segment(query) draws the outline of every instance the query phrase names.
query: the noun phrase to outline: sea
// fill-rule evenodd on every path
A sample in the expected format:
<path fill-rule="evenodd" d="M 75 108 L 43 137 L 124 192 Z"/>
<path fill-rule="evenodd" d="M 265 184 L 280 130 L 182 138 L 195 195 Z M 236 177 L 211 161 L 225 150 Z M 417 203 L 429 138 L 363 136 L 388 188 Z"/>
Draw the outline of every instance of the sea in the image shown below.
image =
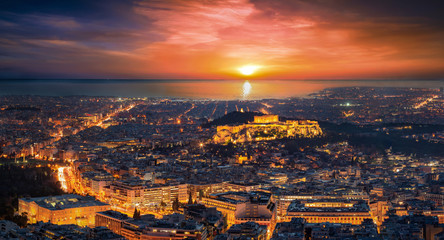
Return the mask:
<path fill-rule="evenodd" d="M 277 99 L 297 97 L 308 97 L 312 94 L 328 88 L 349 87 L 376 87 L 431 88 L 439 88 L 444 87 L 444 80 L 322 80 L 175 80 L 153 79 L 52 79 L 13 79 L 15 80 L 2 79 L 0 82 L 0 95 L 30 95 L 53 96 L 71 96 L 75 95 L 150 98 L 154 97 L 163 98 L 198 99 L 231 100 L 244 100 Z"/>

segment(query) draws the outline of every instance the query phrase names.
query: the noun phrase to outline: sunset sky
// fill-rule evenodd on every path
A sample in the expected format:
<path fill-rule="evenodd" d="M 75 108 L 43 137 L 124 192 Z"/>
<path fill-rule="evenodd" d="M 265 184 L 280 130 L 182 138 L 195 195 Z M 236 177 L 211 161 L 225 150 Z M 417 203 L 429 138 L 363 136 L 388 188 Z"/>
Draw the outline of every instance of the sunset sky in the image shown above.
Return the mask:
<path fill-rule="evenodd" d="M 45 1 L 2 0 L 0 6 L 0 78 L 133 78 L 198 79 L 240 79 L 245 78 L 239 69 L 248 70 L 250 79 L 444 79 L 444 0 L 415 1 L 411 0 L 195 0 L 126 1 L 120 0 L 79 0 Z"/>

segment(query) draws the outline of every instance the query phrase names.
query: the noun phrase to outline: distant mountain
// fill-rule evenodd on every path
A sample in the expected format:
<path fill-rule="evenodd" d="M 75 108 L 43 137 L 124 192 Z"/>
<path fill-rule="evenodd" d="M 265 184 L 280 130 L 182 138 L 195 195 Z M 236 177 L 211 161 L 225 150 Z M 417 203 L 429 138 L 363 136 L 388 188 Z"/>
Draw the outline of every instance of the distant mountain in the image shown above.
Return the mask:
<path fill-rule="evenodd" d="M 207 128 L 214 126 L 226 125 L 237 124 L 242 124 L 246 123 L 251 122 L 254 120 L 254 116 L 260 116 L 265 115 L 259 112 L 244 112 L 234 111 L 227 114 L 208 123 L 202 125 L 202 127 Z"/>

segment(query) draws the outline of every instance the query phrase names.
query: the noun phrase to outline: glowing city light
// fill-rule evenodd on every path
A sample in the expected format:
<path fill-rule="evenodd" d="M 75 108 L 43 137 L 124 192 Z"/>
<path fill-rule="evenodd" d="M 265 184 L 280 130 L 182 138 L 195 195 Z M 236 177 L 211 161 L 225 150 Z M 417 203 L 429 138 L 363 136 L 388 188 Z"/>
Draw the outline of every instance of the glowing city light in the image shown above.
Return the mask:
<path fill-rule="evenodd" d="M 61 185 L 62 190 L 66 192 L 68 189 L 64 173 L 64 169 L 67 167 L 59 167 L 58 170 L 58 179 Z"/>

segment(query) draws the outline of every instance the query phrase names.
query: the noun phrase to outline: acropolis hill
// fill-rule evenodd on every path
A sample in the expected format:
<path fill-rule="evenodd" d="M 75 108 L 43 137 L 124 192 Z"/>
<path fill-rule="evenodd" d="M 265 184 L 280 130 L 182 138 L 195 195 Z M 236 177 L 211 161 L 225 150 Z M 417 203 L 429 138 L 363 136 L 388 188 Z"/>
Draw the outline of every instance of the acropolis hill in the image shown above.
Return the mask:
<path fill-rule="evenodd" d="M 238 125 L 226 125 L 217 127 L 217 132 L 213 138 L 214 143 L 221 144 L 225 144 L 230 142 L 239 143 L 253 141 L 266 141 L 285 138 L 305 137 L 310 138 L 322 135 L 322 130 L 317 121 L 305 120 L 288 120 L 284 122 L 279 121 L 279 115 L 264 115 L 262 116 L 254 116 L 254 121 L 246 124 Z"/>

